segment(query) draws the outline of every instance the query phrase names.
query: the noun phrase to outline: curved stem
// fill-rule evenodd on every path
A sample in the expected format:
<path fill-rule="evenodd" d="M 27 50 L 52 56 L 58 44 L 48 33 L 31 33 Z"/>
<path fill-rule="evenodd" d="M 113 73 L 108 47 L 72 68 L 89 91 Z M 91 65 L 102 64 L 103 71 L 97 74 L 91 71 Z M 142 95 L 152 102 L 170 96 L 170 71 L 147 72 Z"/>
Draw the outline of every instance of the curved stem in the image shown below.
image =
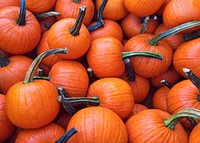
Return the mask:
<path fill-rule="evenodd" d="M 135 81 L 135 76 L 133 67 L 129 58 L 125 58 L 124 61 L 126 68 L 127 73 L 127 77 L 129 81 Z"/>
<path fill-rule="evenodd" d="M 187 68 L 183 68 L 183 71 L 190 80 L 198 89 L 200 92 L 200 80 L 191 70 Z"/>
<path fill-rule="evenodd" d="M 189 34 L 183 36 L 185 42 L 191 40 L 196 39 L 194 38 L 199 38 L 200 36 L 200 30 L 196 30 L 198 31 L 195 31 Z"/>
<path fill-rule="evenodd" d="M 66 143 L 70 138 L 72 136 L 77 132 L 76 128 L 72 128 L 66 132 L 62 137 L 55 142 L 56 143 Z"/>
<path fill-rule="evenodd" d="M 16 21 L 19 26 L 22 26 L 26 24 L 26 0 L 20 0 L 20 14 L 18 20 Z"/>
<path fill-rule="evenodd" d="M 148 57 L 161 59 L 162 60 L 163 59 L 162 55 L 151 52 L 142 51 L 144 52 L 140 51 L 142 52 L 122 52 L 122 58 L 124 58 L 122 59 L 131 57 L 136 56 L 143 56 Z"/>
<path fill-rule="evenodd" d="M 42 53 L 38 56 L 37 56 L 30 66 L 26 74 L 25 78 L 23 82 L 25 84 L 31 82 L 33 82 L 34 78 L 33 79 L 34 73 L 35 71 L 38 66 L 42 60 L 43 59 L 48 56 L 54 54 L 58 53 L 62 54 L 66 54 L 68 52 L 66 48 L 64 49 L 53 49 Z"/>
<path fill-rule="evenodd" d="M 48 12 L 37 14 L 35 14 L 35 17 L 38 18 L 46 18 L 52 16 L 59 16 L 61 14 L 59 12 L 53 11 L 48 11 Z"/>
<path fill-rule="evenodd" d="M 0 67 L 4 67 L 8 65 L 10 62 L 9 60 L 8 62 L 8 60 L 4 58 L 4 56 L 0 54 Z"/>
<path fill-rule="evenodd" d="M 175 127 L 178 122 L 181 119 L 185 117 L 200 118 L 200 110 L 196 109 L 188 108 L 186 108 L 182 110 L 173 115 L 168 119 L 164 121 L 165 126 L 172 130 L 174 130 Z"/>
<path fill-rule="evenodd" d="M 93 25 L 87 27 L 88 30 L 91 31 L 92 31 L 99 28 L 104 26 L 103 15 L 103 11 L 108 1 L 109 0 L 103 0 L 98 11 L 97 16 L 97 22 Z"/>
<path fill-rule="evenodd" d="M 165 80 L 161 80 L 161 84 L 162 83 L 167 87 L 168 87 L 170 90 L 173 86 L 174 85 Z"/>
<path fill-rule="evenodd" d="M 80 9 L 78 17 L 75 24 L 74 25 L 70 30 L 70 33 L 74 36 L 80 35 L 79 34 L 79 33 L 82 23 L 83 20 L 86 12 L 86 6 L 81 6 Z"/>
<path fill-rule="evenodd" d="M 195 27 L 200 25 L 200 20 L 195 20 L 197 21 L 193 21 L 182 24 L 171 29 L 166 31 L 167 32 L 162 33 L 150 40 L 149 39 L 149 44 L 156 46 L 160 40 L 162 40 L 164 38 L 169 36 L 180 32 L 188 29 L 191 28 Z"/>

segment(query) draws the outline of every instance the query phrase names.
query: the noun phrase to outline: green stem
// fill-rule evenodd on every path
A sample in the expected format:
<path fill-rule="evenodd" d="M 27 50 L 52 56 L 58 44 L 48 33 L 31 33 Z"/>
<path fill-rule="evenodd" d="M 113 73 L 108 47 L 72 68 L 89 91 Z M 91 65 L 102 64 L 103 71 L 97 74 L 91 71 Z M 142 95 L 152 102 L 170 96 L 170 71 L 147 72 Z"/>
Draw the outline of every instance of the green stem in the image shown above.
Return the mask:
<path fill-rule="evenodd" d="M 45 80 L 50 81 L 50 76 L 33 76 L 33 80 L 38 80 L 42 79 Z"/>
<path fill-rule="evenodd" d="M 183 68 L 183 71 L 190 80 L 198 89 L 200 92 L 200 80 L 191 70 L 187 68 Z"/>
<path fill-rule="evenodd" d="M 125 58 L 124 61 L 126 68 L 127 73 L 127 77 L 129 81 L 135 81 L 135 76 L 133 67 L 129 58 Z"/>
<path fill-rule="evenodd" d="M 11 61 L 9 61 L 3 57 L 4 56 L 0 54 L 0 66 L 3 67 L 7 66 L 10 62 Z"/>
<path fill-rule="evenodd" d="M 144 51 L 142 52 L 122 52 L 122 58 L 124 58 L 122 59 L 131 57 L 135 56 L 133 57 L 138 56 L 143 56 L 148 57 L 161 59 L 162 60 L 163 59 L 162 55 L 151 52 L 148 52 Z"/>
<path fill-rule="evenodd" d="M 72 128 L 66 132 L 62 137 L 55 142 L 56 143 L 66 143 L 70 138 L 71 137 L 77 132 L 76 128 Z"/>
<path fill-rule="evenodd" d="M 82 0 L 73 0 L 73 2 L 78 3 L 82 2 L 80 1 Z"/>
<path fill-rule="evenodd" d="M 142 34 L 146 32 L 147 26 L 150 19 L 150 16 L 146 16 L 148 17 L 145 17 L 144 22 L 142 24 L 142 28 L 140 32 L 140 34 Z"/>
<path fill-rule="evenodd" d="M 198 31 L 195 31 L 189 34 L 183 36 L 185 37 L 183 37 L 185 42 L 187 42 L 187 41 L 195 39 L 200 37 L 200 30 L 196 30 Z"/>
<path fill-rule="evenodd" d="M 167 87 L 168 87 L 170 90 L 173 86 L 174 85 L 165 80 L 161 80 L 161 84 L 162 83 Z"/>
<path fill-rule="evenodd" d="M 162 41 L 162 39 L 171 35 L 176 34 L 180 32 L 188 29 L 191 28 L 195 27 L 200 25 L 200 20 L 195 20 L 197 21 L 193 21 L 182 24 L 171 29 L 166 31 L 167 32 L 162 33 L 150 40 L 149 39 L 149 44 L 156 46 L 161 39 Z"/>
<path fill-rule="evenodd" d="M 97 16 L 97 22 L 93 25 L 87 27 L 88 30 L 91 31 L 92 31 L 99 28 L 104 26 L 103 15 L 103 11 L 108 1 L 109 0 L 103 0 L 98 11 Z"/>
<path fill-rule="evenodd" d="M 58 12 L 52 11 L 48 11 L 48 12 L 37 14 L 35 14 L 35 17 L 38 18 L 46 18 L 52 16 L 59 16 L 61 14 Z"/>
<path fill-rule="evenodd" d="M 43 59 L 48 56 L 54 54 L 58 53 L 62 54 L 66 54 L 68 51 L 66 48 L 64 49 L 54 49 L 44 52 L 37 56 L 35 60 L 33 61 L 28 70 L 26 74 L 25 78 L 23 82 L 24 84 L 29 83 L 34 81 L 34 73 L 36 69 L 42 60 Z"/>
<path fill-rule="evenodd" d="M 70 33 L 74 36 L 80 35 L 79 34 L 79 33 L 82 23 L 83 20 L 86 12 L 86 6 L 81 6 L 80 9 L 78 17 L 74 25 L 70 30 Z"/>
<path fill-rule="evenodd" d="M 173 115 L 168 119 L 164 121 L 165 126 L 172 130 L 174 130 L 176 125 L 180 119 L 187 117 L 191 117 L 197 119 L 195 118 L 200 118 L 200 110 L 196 109 L 195 109 L 186 108 L 182 110 Z"/>
<path fill-rule="evenodd" d="M 20 12 L 18 20 L 16 21 L 19 26 L 22 26 L 26 24 L 26 0 L 20 0 Z"/>

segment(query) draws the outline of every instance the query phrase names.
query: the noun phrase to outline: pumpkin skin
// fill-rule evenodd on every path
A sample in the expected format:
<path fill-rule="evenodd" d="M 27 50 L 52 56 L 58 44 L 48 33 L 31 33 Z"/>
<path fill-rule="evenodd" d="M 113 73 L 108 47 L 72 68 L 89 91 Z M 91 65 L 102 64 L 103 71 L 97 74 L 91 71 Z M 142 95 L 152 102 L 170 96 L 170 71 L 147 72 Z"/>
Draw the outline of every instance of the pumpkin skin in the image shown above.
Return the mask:
<path fill-rule="evenodd" d="M 0 92 L 6 94 L 7 90 L 13 85 L 18 82 L 22 81 L 24 78 L 29 67 L 33 61 L 32 59 L 22 55 L 14 55 L 7 59 L 10 63 L 6 66 L 0 67 L 0 81 L 1 79 L 0 86 Z"/>
<path fill-rule="evenodd" d="M 104 19 L 103 21 L 104 23 L 103 27 L 99 27 L 99 28 L 92 31 L 90 31 L 91 39 L 91 41 L 98 38 L 107 37 L 112 37 L 116 38 L 121 41 L 123 40 L 123 33 L 121 28 L 119 24 L 116 22 L 112 20 L 108 19 Z M 89 25 L 92 25 L 96 22 L 93 22 Z"/>
<path fill-rule="evenodd" d="M 124 73 L 125 69 L 124 63 L 122 59 L 122 52 L 123 46 L 121 42 L 117 39 L 112 37 L 101 37 L 103 38 L 99 38 L 92 41 L 89 49 L 86 55 L 87 61 L 89 65 L 89 67 L 91 67 L 95 76 L 99 78 L 112 77 L 120 77 Z"/>
<path fill-rule="evenodd" d="M 120 21 L 120 25 L 124 34 L 127 39 L 129 39 L 134 36 L 140 33 L 142 28 L 142 23 L 140 22 L 140 18 L 130 13 L 129 13 Z M 145 32 L 145 33 L 149 33 L 153 34 L 159 23 L 159 21 L 157 20 L 152 20 L 152 19 L 148 21 L 147 28 Z"/>
<path fill-rule="evenodd" d="M 163 21 L 165 25 L 169 28 L 171 28 L 184 23 L 195 20 L 199 20 L 200 14 L 200 2 L 195 0 L 171 0 L 166 6 L 163 12 Z M 199 25 L 198 27 L 192 28 L 188 30 L 184 31 L 185 32 L 189 32 L 194 31 L 194 30 L 199 28 Z"/>
<path fill-rule="evenodd" d="M 29 129 L 42 127 L 50 123 L 56 116 L 59 111 L 60 104 L 57 100 L 57 98 L 58 94 L 56 88 L 49 81 L 43 80 L 34 80 L 36 81 L 30 83 L 24 84 L 21 82 L 19 82 L 10 87 L 6 95 L 6 112 L 9 119 L 13 124 L 21 128 Z"/>
<path fill-rule="evenodd" d="M 39 23 L 35 17 L 30 11 L 26 10 L 26 16 L 25 21 L 26 19 L 26 24 L 24 25 L 20 25 L 20 26 L 15 22 L 17 21 L 19 16 L 20 8 L 16 6 L 8 6 L 10 7 L 5 7 L 0 9 L 0 39 L 2 39 L 0 42 L 0 49 L 5 51 L 11 54 L 23 54 L 27 53 L 31 51 L 35 48 L 38 43 L 40 39 L 41 31 Z"/>
<path fill-rule="evenodd" d="M 69 95 L 69 97 L 81 97 L 86 96 L 89 84 L 89 78 L 86 70 L 84 66 L 80 63 L 76 61 L 72 61 L 62 60 L 53 65 L 49 73 L 50 78 L 50 82 L 56 87 L 62 87 Z"/>
<path fill-rule="evenodd" d="M 199 59 L 200 45 L 200 38 L 196 38 L 196 39 L 186 42 L 177 48 L 175 52 L 174 53 L 173 60 L 173 64 L 176 71 L 184 77 L 186 77 L 182 70 L 184 68 L 188 68 L 192 70 L 194 74 L 200 77 Z"/>
<path fill-rule="evenodd" d="M 0 124 L 1 128 L 0 133 L 0 142 L 4 142 L 7 139 L 13 134 L 15 130 L 15 126 L 11 123 L 7 117 L 5 109 L 6 98 L 5 95 L 1 94 L 0 95 Z"/>
<path fill-rule="evenodd" d="M 33 142 L 37 143 L 42 142 L 52 142 L 52 143 L 58 140 L 65 132 L 64 128 L 63 128 L 60 126 L 54 123 L 50 123 L 49 125 L 39 128 L 35 129 L 31 129 L 27 130 L 27 129 L 20 131 L 16 138 L 15 143 L 28 143 Z"/>
<path fill-rule="evenodd" d="M 200 141 L 199 135 L 200 129 L 200 124 L 197 124 L 193 129 L 190 134 L 189 139 L 189 143 L 199 143 Z"/>
<path fill-rule="evenodd" d="M 50 48 L 53 49 L 60 47 L 67 47 L 67 48 L 69 51 L 69 53 L 65 55 L 61 54 L 59 54 L 57 55 L 63 59 L 77 59 L 81 57 L 88 51 L 90 44 L 91 39 L 90 38 L 90 34 L 85 25 L 82 24 L 78 35 L 75 36 L 70 33 L 70 27 L 71 29 L 74 25 L 76 21 L 76 19 L 72 18 L 66 18 L 58 21 L 54 24 L 51 27 L 47 37 L 47 40 Z"/>
<path fill-rule="evenodd" d="M 91 97 L 96 96 L 98 97 L 100 101 L 100 105 L 99 106 L 105 107 L 110 109 L 116 113 L 117 113 L 117 115 L 123 119 L 125 119 L 132 113 L 134 106 L 134 97 L 132 93 L 132 90 L 128 83 L 123 80 L 119 78 L 103 78 L 94 82 L 90 85 L 88 90 L 87 97 Z"/>
<path fill-rule="evenodd" d="M 27 9 L 32 12 L 35 13 L 41 13 L 46 12 L 53 9 L 56 2 L 56 0 L 26 0 Z"/>
<path fill-rule="evenodd" d="M 131 60 L 132 66 L 134 67 L 135 73 L 145 78 L 152 78 L 157 76 L 163 73 L 170 67 L 172 60 L 173 53 L 172 49 L 169 44 L 165 41 L 164 40 L 160 41 L 159 41 L 157 46 L 154 46 L 148 43 L 148 41 L 155 37 L 153 34 L 139 34 L 132 37 L 132 38 L 128 40 L 124 46 L 124 50 L 127 51 L 148 51 L 157 53 L 162 55 L 163 56 L 163 60 L 153 58 L 145 57 L 138 57 L 130 58 Z"/>
<path fill-rule="evenodd" d="M 125 9 L 124 1 L 122 0 L 108 0 L 108 1 L 103 11 L 103 15 L 102 13 L 104 19 L 108 19 L 117 21 L 122 19 L 128 12 L 126 8 Z M 99 10 L 100 6 L 101 5 L 103 0 L 96 0 L 95 3 L 96 10 Z"/>
<path fill-rule="evenodd" d="M 164 4 L 165 0 L 124 0 L 125 7 L 126 7 L 129 12 L 139 17 L 144 17 L 149 16 L 153 14 L 158 10 L 159 10 L 162 5 Z"/>
<path fill-rule="evenodd" d="M 122 143 L 126 143 L 128 138 L 126 128 L 124 124 L 117 114 L 112 111 L 109 109 L 102 107 L 88 107 L 78 111 L 77 113 L 73 115 L 68 125 L 67 130 L 68 130 L 72 127 L 76 128 L 78 132 L 74 135 L 68 140 L 68 143 L 99 143 L 103 142 Z"/>
<path fill-rule="evenodd" d="M 5 0 L 7 1 L 1 0 L 0 3 L 0 8 L 6 7 L 9 6 L 20 6 L 20 0 Z"/>
<path fill-rule="evenodd" d="M 153 143 L 157 142 L 162 143 L 188 143 L 188 137 L 184 129 L 179 122 L 178 124 L 177 124 L 174 130 L 172 130 L 166 127 L 163 121 L 168 119 L 171 115 L 168 113 L 164 111 L 157 109 L 148 109 L 142 111 L 137 114 L 132 116 L 125 124 L 128 132 L 129 138 L 129 143 Z"/>
<path fill-rule="evenodd" d="M 57 0 L 56 3 L 55 7 L 55 11 L 59 12 L 60 14 L 60 16 L 56 16 L 57 20 L 60 20 L 66 18 L 77 18 L 79 11 L 79 7 L 83 5 L 85 5 L 87 10 L 86 9 L 86 13 L 85 16 L 83 20 L 83 24 L 87 26 L 91 23 L 92 19 L 93 18 L 95 9 L 94 4 L 92 0 Z"/>

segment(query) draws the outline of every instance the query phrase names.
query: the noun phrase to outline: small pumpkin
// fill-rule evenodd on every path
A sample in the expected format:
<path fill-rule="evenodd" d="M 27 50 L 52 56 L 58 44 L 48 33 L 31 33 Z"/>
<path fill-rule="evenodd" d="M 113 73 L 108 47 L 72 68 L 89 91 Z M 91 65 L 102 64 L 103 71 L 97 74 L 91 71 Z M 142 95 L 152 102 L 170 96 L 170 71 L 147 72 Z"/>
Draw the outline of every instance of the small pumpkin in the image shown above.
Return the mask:
<path fill-rule="evenodd" d="M 199 135 L 200 129 L 200 124 L 197 124 L 193 129 L 190 134 L 189 139 L 189 143 L 199 143 L 200 141 Z"/>

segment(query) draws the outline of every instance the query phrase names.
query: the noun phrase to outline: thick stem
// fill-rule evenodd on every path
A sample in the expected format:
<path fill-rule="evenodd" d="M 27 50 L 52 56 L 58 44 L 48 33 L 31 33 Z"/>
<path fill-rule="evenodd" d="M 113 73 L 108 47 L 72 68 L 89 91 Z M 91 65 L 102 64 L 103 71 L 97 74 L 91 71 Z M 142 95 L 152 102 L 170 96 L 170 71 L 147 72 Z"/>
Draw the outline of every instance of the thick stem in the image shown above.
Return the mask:
<path fill-rule="evenodd" d="M 151 52 L 142 51 L 144 52 L 140 51 L 142 52 L 122 52 L 122 57 L 123 59 L 126 58 L 138 56 L 142 56 L 146 57 L 157 58 L 162 60 L 163 59 L 162 55 Z"/>
<path fill-rule="evenodd" d="M 55 142 L 56 143 L 66 143 L 70 138 L 71 137 L 77 132 L 76 128 L 72 128 L 66 132 L 60 139 Z"/>
<path fill-rule="evenodd" d="M 65 48 L 63 49 L 53 49 L 42 53 L 38 56 L 37 56 L 30 66 L 26 74 L 25 78 L 23 82 L 25 84 L 31 82 L 35 81 L 34 80 L 34 73 L 36 69 L 42 60 L 43 59 L 48 56 L 54 54 L 58 53 L 63 54 L 65 54 L 69 51 Z"/>
<path fill-rule="evenodd" d="M 93 25 L 87 27 L 88 30 L 91 31 L 92 31 L 99 28 L 104 26 L 103 15 L 103 11 L 108 1 L 109 0 L 103 0 L 98 11 L 97 16 L 97 22 Z"/>
<path fill-rule="evenodd" d="M 86 12 L 86 6 L 81 6 L 80 9 L 78 17 L 74 25 L 70 30 L 70 33 L 74 36 L 80 35 L 79 34 L 79 33 L 82 23 L 83 20 Z"/>
<path fill-rule="evenodd" d="M 126 68 L 127 73 L 127 77 L 129 81 L 135 81 L 135 76 L 133 67 L 129 58 L 125 58 L 124 61 Z"/>
<path fill-rule="evenodd" d="M 10 62 L 11 61 L 9 61 L 3 57 L 4 56 L 0 54 L 0 67 L 4 67 L 8 65 Z"/>
<path fill-rule="evenodd" d="M 35 14 L 35 17 L 38 18 L 46 18 L 52 16 L 59 16 L 61 14 L 58 12 L 52 11 L 48 11 L 48 12 L 37 14 Z"/>
<path fill-rule="evenodd" d="M 191 70 L 187 68 L 183 68 L 183 71 L 190 80 L 198 89 L 200 92 L 200 80 Z"/>
<path fill-rule="evenodd" d="M 42 80 L 40 79 L 50 81 L 50 76 L 33 76 L 33 80 Z"/>
<path fill-rule="evenodd" d="M 16 21 L 19 26 L 22 26 L 26 24 L 26 0 L 20 0 L 20 12 L 18 20 Z"/>
<path fill-rule="evenodd" d="M 200 25 L 200 20 L 195 20 L 197 21 L 193 21 L 182 24 L 171 29 L 166 31 L 167 32 L 162 33 L 150 40 L 149 39 L 149 44 L 156 46 L 161 39 L 162 41 L 162 39 L 171 35 L 176 34 L 182 31 L 195 27 Z"/>
<path fill-rule="evenodd" d="M 173 86 L 174 85 L 165 80 L 161 80 L 161 84 L 162 83 L 167 87 L 168 87 L 170 90 Z"/>
<path fill-rule="evenodd" d="M 195 118 L 200 118 L 200 110 L 196 109 L 188 108 L 186 108 L 182 110 L 173 115 L 168 119 L 164 121 L 165 126 L 172 130 L 174 130 L 175 127 L 178 122 L 179 120 L 180 122 L 180 119 L 187 117 L 191 117 L 197 119 Z"/>
<path fill-rule="evenodd" d="M 151 16 L 149 16 L 145 17 L 142 23 L 142 27 L 140 32 L 141 34 L 145 33 L 148 25 L 149 20 L 153 19 L 154 20 L 158 19 L 157 18 L 157 16 L 153 15 Z"/>
<path fill-rule="evenodd" d="M 200 37 L 200 30 L 196 30 L 198 31 L 195 31 L 189 34 L 185 35 L 184 34 L 184 38 L 183 36 L 185 42 L 191 40 L 195 39 Z"/>

